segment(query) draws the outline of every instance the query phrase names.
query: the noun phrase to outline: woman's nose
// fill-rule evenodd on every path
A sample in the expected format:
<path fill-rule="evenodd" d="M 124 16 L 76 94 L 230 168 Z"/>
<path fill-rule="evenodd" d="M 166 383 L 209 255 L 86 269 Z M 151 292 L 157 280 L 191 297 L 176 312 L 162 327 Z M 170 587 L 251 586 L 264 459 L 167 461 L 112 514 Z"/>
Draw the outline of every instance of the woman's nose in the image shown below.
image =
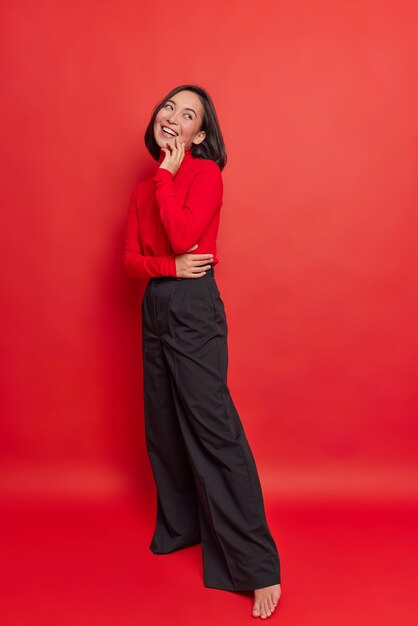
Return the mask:
<path fill-rule="evenodd" d="M 178 125 L 176 120 L 176 116 L 172 116 L 168 118 L 170 123 L 170 124 L 174 125 Z"/>

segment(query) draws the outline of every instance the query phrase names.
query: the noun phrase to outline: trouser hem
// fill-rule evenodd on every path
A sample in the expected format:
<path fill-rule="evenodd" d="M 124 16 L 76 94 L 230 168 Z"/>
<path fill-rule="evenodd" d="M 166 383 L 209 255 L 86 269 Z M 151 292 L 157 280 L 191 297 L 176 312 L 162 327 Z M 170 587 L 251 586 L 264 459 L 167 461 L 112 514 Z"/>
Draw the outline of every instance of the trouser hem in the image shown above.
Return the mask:
<path fill-rule="evenodd" d="M 204 582 L 204 587 L 235 592 L 246 591 L 251 591 L 255 589 L 259 589 L 265 587 L 272 586 L 277 584 L 281 584 L 281 580 L 276 578 L 275 580 L 268 582 L 260 582 L 262 583 L 257 582 L 251 585 L 247 586 L 240 586 L 242 585 L 235 586 L 229 585 Z"/>
<path fill-rule="evenodd" d="M 157 550 L 152 547 L 152 544 L 148 547 L 153 554 L 157 555 L 170 554 L 186 548 L 201 544 L 201 539 L 195 539 L 188 542 L 178 546 L 172 549 L 161 551 L 163 550 Z"/>

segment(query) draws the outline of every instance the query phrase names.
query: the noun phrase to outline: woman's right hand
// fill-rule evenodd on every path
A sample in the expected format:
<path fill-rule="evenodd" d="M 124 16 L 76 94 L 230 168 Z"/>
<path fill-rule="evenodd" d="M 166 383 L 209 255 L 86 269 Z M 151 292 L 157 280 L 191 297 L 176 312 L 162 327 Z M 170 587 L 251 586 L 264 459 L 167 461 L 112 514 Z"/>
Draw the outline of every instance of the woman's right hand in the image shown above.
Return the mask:
<path fill-rule="evenodd" d="M 199 244 L 195 244 L 185 253 L 176 255 L 175 259 L 176 265 L 176 276 L 182 278 L 199 278 L 205 275 L 207 270 L 210 268 L 213 258 L 213 254 L 190 254 L 190 251 L 194 250 Z"/>

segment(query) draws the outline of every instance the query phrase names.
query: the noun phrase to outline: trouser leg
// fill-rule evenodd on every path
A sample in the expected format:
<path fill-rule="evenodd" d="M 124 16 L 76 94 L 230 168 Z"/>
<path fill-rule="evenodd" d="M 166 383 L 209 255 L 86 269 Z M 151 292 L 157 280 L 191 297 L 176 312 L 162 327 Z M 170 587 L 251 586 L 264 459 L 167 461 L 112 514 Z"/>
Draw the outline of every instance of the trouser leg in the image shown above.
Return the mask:
<path fill-rule="evenodd" d="M 170 380 L 179 423 L 196 485 L 198 497 L 205 586 L 231 590 L 253 589 L 280 583 L 280 563 L 277 548 L 267 524 L 261 487 L 255 461 L 242 424 L 227 385 L 228 352 L 227 347 L 227 325 L 224 307 L 214 276 L 208 274 L 200 279 L 187 279 L 174 283 L 165 308 L 159 311 L 159 328 L 163 349 L 171 375 Z"/>
<path fill-rule="evenodd" d="M 170 381 L 171 375 L 155 325 L 155 302 L 153 298 L 152 285 L 148 284 L 142 300 L 142 333 L 144 400 L 144 418 L 147 450 L 157 490 L 157 507 L 155 531 L 150 546 L 151 551 L 157 554 L 168 553 L 200 542 L 200 526 L 197 499 L 192 472 L 188 459 L 187 452 L 179 424 Z"/>

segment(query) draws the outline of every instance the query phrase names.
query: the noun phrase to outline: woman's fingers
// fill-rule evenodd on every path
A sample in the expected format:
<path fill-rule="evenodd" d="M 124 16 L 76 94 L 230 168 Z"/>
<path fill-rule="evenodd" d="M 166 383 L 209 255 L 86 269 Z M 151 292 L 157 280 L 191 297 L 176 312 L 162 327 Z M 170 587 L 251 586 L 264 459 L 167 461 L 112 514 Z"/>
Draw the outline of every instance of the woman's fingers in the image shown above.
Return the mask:
<path fill-rule="evenodd" d="M 191 255 L 191 259 L 189 260 L 201 260 L 199 261 L 206 260 L 211 260 L 213 257 L 213 255 L 209 253 L 205 253 L 207 254 L 195 254 Z"/>
<path fill-rule="evenodd" d="M 184 142 L 178 144 L 178 158 L 179 166 L 183 160 L 184 156 Z"/>

